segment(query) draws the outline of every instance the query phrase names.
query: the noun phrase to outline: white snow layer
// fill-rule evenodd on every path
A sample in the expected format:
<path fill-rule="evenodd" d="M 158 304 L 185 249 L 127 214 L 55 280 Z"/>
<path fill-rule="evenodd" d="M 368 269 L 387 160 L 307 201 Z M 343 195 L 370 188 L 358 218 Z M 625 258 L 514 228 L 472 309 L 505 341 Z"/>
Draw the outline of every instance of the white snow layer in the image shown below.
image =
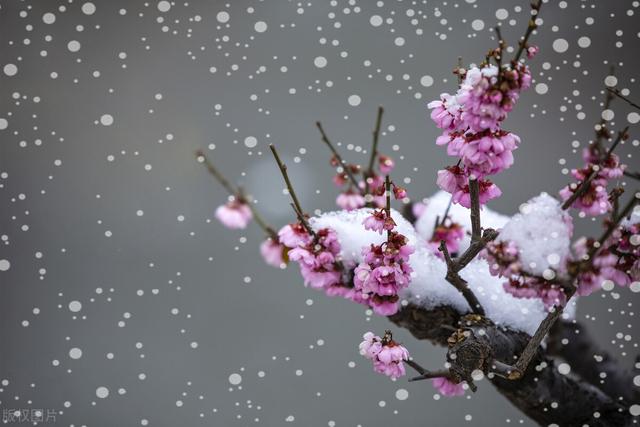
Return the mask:
<path fill-rule="evenodd" d="M 426 239 L 398 212 L 392 209 L 392 216 L 397 225 L 396 230 L 407 237 L 416 250 L 409 260 L 414 271 L 410 285 L 400 295 L 403 304 L 410 303 L 429 309 L 443 305 L 452 306 L 461 313 L 469 311 L 467 302 L 456 289 L 445 280 L 446 268 L 444 261 L 432 254 L 430 249 L 425 245 Z M 540 299 L 519 299 L 505 292 L 502 285 L 505 279 L 490 275 L 487 261 L 476 258 L 459 273 L 467 281 L 485 310 L 487 317 L 493 320 L 496 324 L 525 332 L 532 335 L 547 313 Z M 381 244 L 387 236 L 364 229 L 362 222 L 370 213 L 372 209 L 364 208 L 350 212 L 344 211 L 329 212 L 310 219 L 311 226 L 316 230 L 327 227 L 332 229 L 336 232 L 341 245 L 341 255 L 344 261 L 358 263 L 362 261 L 362 248 L 374 244 Z M 485 208 L 481 214 L 483 225 L 499 228 L 508 218 Z M 427 209 L 444 212 L 448 199 L 445 193 L 439 193 L 430 199 Z M 455 221 L 470 226 L 462 214 L 469 211 L 463 208 L 461 212 L 454 204 L 451 210 Z M 565 317 L 574 318 L 575 304 L 571 302 L 565 311 Z M 435 213 L 428 223 L 432 227 L 435 220 Z M 543 199 L 543 206 L 549 206 Z"/>
<path fill-rule="evenodd" d="M 443 191 L 439 191 L 434 195 L 427 199 L 425 212 L 416 220 L 415 228 L 418 234 L 427 241 L 432 237 L 435 222 L 438 217 L 441 219 L 451 198 L 450 194 Z M 460 244 L 460 252 L 464 252 L 468 247 L 470 243 L 471 223 L 469 209 L 457 204 L 452 204 L 448 214 L 452 221 L 461 225 L 465 231 L 465 235 Z M 509 219 L 509 217 L 495 212 L 485 207 L 481 211 L 481 221 L 484 228 L 500 229 Z"/>
<path fill-rule="evenodd" d="M 497 241 L 513 241 L 519 249 L 519 254 L 523 267 L 531 273 L 547 277 L 548 274 L 552 274 L 551 269 L 556 270 L 564 265 L 564 261 L 570 254 L 570 250 L 572 231 L 571 217 L 561 209 L 561 205 L 557 200 L 546 193 L 543 193 L 520 206 L 520 213 L 514 215 L 500 231 Z"/>

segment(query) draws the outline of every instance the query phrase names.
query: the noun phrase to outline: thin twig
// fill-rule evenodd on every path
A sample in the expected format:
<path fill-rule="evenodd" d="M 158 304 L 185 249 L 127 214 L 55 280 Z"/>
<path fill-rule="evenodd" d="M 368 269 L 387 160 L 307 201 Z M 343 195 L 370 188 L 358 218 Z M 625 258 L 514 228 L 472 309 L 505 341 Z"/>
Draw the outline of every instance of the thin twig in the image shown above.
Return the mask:
<path fill-rule="evenodd" d="M 628 104 L 637 109 L 640 110 L 640 105 L 632 101 L 628 98 L 622 95 L 620 91 L 616 88 L 607 88 L 608 91 L 627 103 Z"/>
<path fill-rule="evenodd" d="M 471 206 L 471 213 L 470 215 L 471 219 L 472 233 L 471 240 L 476 241 L 480 239 L 481 235 L 480 209 L 479 196 L 479 184 L 477 179 L 469 179 L 469 187 Z"/>
<path fill-rule="evenodd" d="M 633 179 L 640 180 L 640 172 L 636 172 L 624 171 L 624 176 L 626 176 Z"/>
<path fill-rule="evenodd" d="M 542 0 L 537 0 L 536 2 L 531 4 L 532 17 L 529 20 L 527 29 L 522 39 L 519 43 L 519 47 L 512 61 L 513 63 L 517 63 L 519 60 L 527 45 L 528 40 L 533 32 L 537 27 L 536 20 L 538 18 L 541 6 L 542 6 Z"/>
<path fill-rule="evenodd" d="M 233 187 L 230 183 L 217 169 L 208 159 L 200 149 L 196 153 L 196 158 L 202 158 L 204 164 L 211 175 L 227 190 L 230 195 L 237 197 L 239 196 L 239 191 Z"/>
<path fill-rule="evenodd" d="M 208 171 L 227 191 L 231 195 L 239 199 L 244 199 L 247 205 L 251 211 L 254 219 L 259 226 L 268 236 L 274 240 L 277 240 L 277 234 L 273 228 L 264 220 L 255 207 L 250 197 L 244 194 L 244 192 L 241 188 L 235 189 L 229 182 L 208 159 L 200 149 L 196 153 L 197 158 L 201 158 Z"/>
<path fill-rule="evenodd" d="M 282 161 L 274 145 L 270 144 L 269 146 L 280 170 L 292 200 L 294 209 L 299 219 L 303 225 L 307 230 L 311 234 L 315 236 L 315 234 L 304 218 L 304 212 L 302 209 L 294 189 L 292 185 L 287 171 L 287 167 Z"/>
<path fill-rule="evenodd" d="M 607 151 L 605 155 L 600 158 L 598 164 L 598 169 L 592 167 L 592 170 L 585 180 L 579 183 L 572 195 L 562 204 L 562 209 L 566 210 L 589 189 L 591 183 L 597 176 L 599 172 L 600 164 L 602 161 L 606 161 L 618 145 L 625 137 L 629 128 L 628 126 L 618 133 L 617 137 Z M 595 142 L 599 145 L 599 139 Z"/>
<path fill-rule="evenodd" d="M 373 138 L 372 145 L 368 167 L 366 171 L 368 177 L 372 175 L 375 159 L 377 154 L 377 150 L 378 144 L 381 125 L 382 118 L 384 110 L 382 106 L 379 106 L 377 114 L 376 123 L 373 133 Z"/>
<path fill-rule="evenodd" d="M 322 140 L 329 148 L 355 187 L 357 189 L 362 193 L 357 180 L 351 171 L 349 167 L 344 161 L 337 150 L 330 141 L 326 135 L 319 120 L 316 124 L 320 132 Z"/>
<path fill-rule="evenodd" d="M 294 203 L 290 203 L 290 205 L 295 213 L 298 220 L 303 226 L 307 231 L 309 234 L 315 238 L 317 238 L 317 236 L 315 232 L 311 227 L 305 217 L 303 213 L 297 209 L 296 205 Z"/>

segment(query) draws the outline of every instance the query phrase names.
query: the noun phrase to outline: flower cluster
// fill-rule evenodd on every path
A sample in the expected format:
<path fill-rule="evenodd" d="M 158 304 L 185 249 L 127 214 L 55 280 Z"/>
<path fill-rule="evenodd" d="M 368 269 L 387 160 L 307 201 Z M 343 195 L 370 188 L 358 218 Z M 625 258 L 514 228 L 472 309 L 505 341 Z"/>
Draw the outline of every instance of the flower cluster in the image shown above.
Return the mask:
<path fill-rule="evenodd" d="M 640 223 L 625 224 L 618 228 L 595 255 L 593 262 L 589 263 L 586 270 L 582 270 L 578 276 L 577 283 L 578 287 L 577 293 L 582 296 L 588 295 L 600 288 L 605 281 L 609 281 L 618 286 L 627 286 L 634 281 L 640 280 L 640 229 Z M 580 238 L 574 245 L 577 260 L 573 262 L 579 263 L 588 253 L 594 249 L 595 240 L 590 238 Z"/>
<path fill-rule="evenodd" d="M 523 264 L 520 259 L 519 249 L 513 241 L 496 241 L 488 243 L 481 256 L 487 260 L 491 274 L 495 276 L 507 278 L 503 285 L 506 292 L 518 298 L 540 298 L 547 308 L 555 306 L 564 306 L 567 301 L 566 295 L 563 289 L 554 281 L 555 273 L 550 274 L 548 278 L 535 275 L 528 272 L 523 268 Z"/>
<path fill-rule="evenodd" d="M 353 281 L 355 290 L 361 293 L 363 300 L 372 307 L 375 313 L 386 316 L 395 314 L 398 310 L 399 291 L 410 284 L 412 269 L 408 263 L 410 255 L 415 251 L 408 243 L 406 236 L 394 231 L 395 223 L 386 210 L 377 210 L 363 221 L 365 228 L 381 232 L 387 229 L 387 240 L 380 245 L 372 244 L 368 247 L 363 248 L 363 255 L 364 261 L 355 268 Z"/>
<path fill-rule="evenodd" d="M 464 236 L 464 230 L 461 225 L 453 221 L 447 216 L 443 222 L 437 224 L 434 229 L 432 236 L 428 243 L 429 246 L 434 254 L 443 259 L 443 254 L 439 251 L 440 242 L 444 241 L 449 253 L 453 256 L 458 252 L 460 246 L 460 242 Z"/>
<path fill-rule="evenodd" d="M 599 144 L 593 144 L 583 150 L 583 159 L 586 163 L 584 167 L 580 169 L 572 169 L 571 174 L 578 182 L 569 184 L 560 190 L 559 194 L 564 201 L 568 200 L 581 187 L 581 183 L 590 180 L 588 186 L 585 190 L 580 190 L 581 194 L 573 202 L 571 206 L 580 210 L 581 213 L 591 216 L 596 216 L 604 214 L 610 211 L 612 207 L 607 189 L 608 181 L 620 178 L 623 175 L 626 165 L 620 163 L 618 156 L 612 153 L 600 153 Z"/>
<path fill-rule="evenodd" d="M 409 360 L 409 353 L 406 348 L 392 339 L 391 332 L 387 330 L 382 338 L 373 334 L 372 332 L 368 332 L 363 335 L 363 340 L 359 346 L 360 354 L 373 362 L 373 367 L 376 372 L 386 375 L 395 380 L 400 377 L 405 375 L 405 369 L 403 361 Z"/>
<path fill-rule="evenodd" d="M 432 384 L 438 391 L 438 392 L 444 396 L 450 397 L 455 396 L 459 396 L 463 395 L 465 391 L 464 387 L 462 383 L 456 383 L 451 381 L 445 377 L 438 377 L 432 379 Z"/>
<path fill-rule="evenodd" d="M 395 166 L 393 159 L 385 155 L 379 154 L 377 157 L 377 165 L 379 174 L 372 170 L 363 172 L 361 167 L 357 165 L 351 164 L 345 166 L 340 163 L 336 157 L 331 158 L 331 164 L 334 168 L 341 166 L 342 170 L 334 176 L 333 181 L 335 185 L 344 190 L 336 197 L 336 204 L 342 209 L 349 211 L 357 209 L 365 206 L 367 201 L 364 195 L 367 189 L 376 189 L 382 186 L 384 179 L 384 175 L 388 175 L 392 171 Z M 381 207 L 385 206 L 385 198 L 373 191 L 371 192 L 373 206 Z M 366 180 L 358 182 L 357 189 L 349 176 L 349 172 L 353 176 L 362 173 Z"/>
<path fill-rule="evenodd" d="M 513 165 L 513 153 L 520 141 L 518 136 L 501 128 L 501 124 L 513 107 L 521 91 L 531 86 L 531 75 L 527 66 L 521 63 L 502 69 L 490 64 L 486 64 L 480 67 L 473 67 L 464 73 L 464 79 L 455 95 L 442 94 L 440 100 L 433 101 L 427 105 L 431 110 L 431 118 L 444 132 L 436 141 L 437 145 L 446 145 L 448 154 L 459 159 L 459 163 L 438 172 L 438 185 L 444 190 L 452 194 L 454 202 L 469 208 L 470 202 L 468 181 L 471 177 L 479 181 L 481 205 L 501 195 L 501 190 L 486 177 L 499 173 Z"/>
<path fill-rule="evenodd" d="M 282 267 L 286 265 L 288 257 L 288 248 L 282 245 L 277 237 L 275 238 L 268 237 L 260 246 L 260 252 L 265 262 L 269 265 L 276 267 Z"/>
<path fill-rule="evenodd" d="M 305 284 L 315 289 L 323 290 L 329 296 L 340 296 L 358 303 L 363 303 L 361 293 L 354 290 L 353 284 L 343 278 L 345 267 L 339 259 L 340 245 L 335 232 L 327 227 L 315 232 L 315 236 L 310 235 L 306 227 L 298 222 L 283 227 L 278 233 L 279 244 L 281 252 L 287 259 L 298 263 L 304 280 Z M 273 249 L 274 259 L 276 250 L 274 244 Z"/>
<path fill-rule="evenodd" d="M 243 200 L 236 198 L 227 203 L 218 207 L 215 213 L 216 218 L 225 226 L 231 229 L 245 229 L 253 217 L 252 211 L 247 203 Z"/>

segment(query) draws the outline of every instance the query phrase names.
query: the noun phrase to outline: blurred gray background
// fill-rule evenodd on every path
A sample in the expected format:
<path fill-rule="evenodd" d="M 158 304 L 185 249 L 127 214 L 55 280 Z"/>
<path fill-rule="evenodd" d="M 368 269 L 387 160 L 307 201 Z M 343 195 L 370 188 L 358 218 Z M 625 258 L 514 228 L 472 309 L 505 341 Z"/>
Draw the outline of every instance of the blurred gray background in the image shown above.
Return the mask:
<path fill-rule="evenodd" d="M 82 426 L 251 426 L 384 426 L 533 425 L 483 381 L 478 393 L 452 399 L 438 399 L 429 383 L 394 382 L 375 374 L 356 348 L 367 329 L 380 333 L 391 324 L 382 318 L 367 318 L 363 308 L 304 288 L 295 265 L 282 272 L 264 265 L 257 249 L 264 235 L 255 225 L 241 232 L 224 229 L 212 215 L 227 196 L 195 160 L 193 151 L 201 147 L 230 179 L 244 185 L 259 201 L 258 207 L 273 225 L 280 226 L 291 219 L 287 197 L 267 145 L 275 142 L 288 164 L 305 209 L 333 210 L 336 191 L 330 181 L 329 156 L 313 124 L 319 119 L 349 161 L 365 161 L 378 104 L 385 106 L 381 150 L 397 159 L 396 180 L 403 180 L 412 196 L 422 198 L 435 192 L 435 171 L 453 161 L 433 143 L 439 132 L 429 119 L 425 103 L 456 87 L 451 70 L 461 55 L 465 63 L 479 61 L 494 44 L 491 28 L 500 22 L 505 37 L 512 43 L 522 34 L 528 17 L 527 1 L 283 1 L 34 1 L 0 0 L 0 342 L 0 408 L 55 410 L 55 425 Z M 599 120 L 605 78 L 614 64 L 618 86 L 640 101 L 638 78 L 638 1 L 553 1 L 542 7 L 543 26 L 534 40 L 542 50 L 531 64 L 535 81 L 505 125 L 523 138 L 513 168 L 495 178 L 505 195 L 490 207 L 511 215 L 519 204 L 543 190 L 554 194 L 568 179 L 567 170 L 580 164 L 580 151 L 593 136 L 593 124 Z M 624 288 L 580 300 L 578 315 L 601 341 L 629 366 L 638 351 L 635 314 L 639 296 Z M 424 367 L 440 367 L 445 352 L 396 329 L 396 335 Z M 632 125 L 632 137 L 620 150 L 626 163 L 637 169 L 638 128 Z M 639 121 L 630 107 L 617 101 L 612 129 Z M 576 235 L 599 233 L 598 222 L 578 220 Z"/>

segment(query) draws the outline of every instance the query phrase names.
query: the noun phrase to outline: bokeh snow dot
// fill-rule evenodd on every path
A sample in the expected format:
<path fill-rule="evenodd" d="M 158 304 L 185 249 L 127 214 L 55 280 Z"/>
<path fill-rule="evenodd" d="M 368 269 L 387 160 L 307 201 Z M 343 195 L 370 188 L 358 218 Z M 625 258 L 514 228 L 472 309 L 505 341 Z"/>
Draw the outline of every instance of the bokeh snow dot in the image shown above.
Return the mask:
<path fill-rule="evenodd" d="M 257 139 L 253 136 L 249 136 L 245 138 L 244 143 L 246 147 L 251 148 L 255 147 L 257 144 Z"/>
<path fill-rule="evenodd" d="M 18 68 L 15 64 L 9 63 L 10 64 L 6 64 L 3 69 L 4 73 L 8 76 L 13 76 L 18 73 Z"/>
<path fill-rule="evenodd" d="M 480 31 L 484 29 L 485 25 L 484 21 L 479 19 L 477 19 L 471 22 L 473 23 L 471 24 L 472 28 L 476 31 Z"/>
<path fill-rule="evenodd" d="M 10 267 L 10 263 L 9 260 L 5 259 L 1 259 L 3 260 L 0 260 L 0 271 L 8 271 Z"/>
<path fill-rule="evenodd" d="M 399 400 L 406 400 L 409 396 L 409 392 L 405 389 L 398 389 L 395 394 L 396 398 Z"/>
<path fill-rule="evenodd" d="M 71 312 L 79 312 L 82 308 L 82 304 L 78 301 L 74 300 L 69 303 L 68 307 Z"/>
<path fill-rule="evenodd" d="M 110 114 L 103 114 L 100 118 L 100 123 L 104 126 L 109 126 L 113 124 L 114 120 L 113 116 Z"/>
<path fill-rule="evenodd" d="M 383 18 L 378 15 L 372 15 L 370 19 L 370 24 L 375 27 L 376 27 L 380 26 L 383 22 Z"/>
<path fill-rule="evenodd" d="M 93 3 L 89 2 L 87 2 L 83 4 L 81 8 L 82 12 L 87 15 L 91 15 L 95 13 L 96 9 L 96 7 Z"/>
<path fill-rule="evenodd" d="M 255 31 L 261 33 L 266 31 L 267 29 L 267 24 L 263 21 L 259 21 L 255 23 L 254 27 Z"/>
<path fill-rule="evenodd" d="M 80 50 L 81 46 L 80 42 L 76 40 L 73 40 L 68 42 L 67 47 L 70 52 L 77 52 Z"/>
<path fill-rule="evenodd" d="M 229 21 L 230 17 L 229 13 L 225 11 L 220 11 L 216 16 L 217 21 L 221 23 L 225 23 Z"/>
<path fill-rule="evenodd" d="M 548 92 L 548 88 L 547 84 L 543 83 L 538 83 L 537 85 L 536 83 L 535 89 L 536 93 L 541 94 L 545 94 Z"/>
<path fill-rule="evenodd" d="M 238 385 L 241 383 L 242 379 L 241 375 L 237 373 L 232 373 L 229 377 L 228 379 L 230 384 L 234 385 Z"/>
<path fill-rule="evenodd" d="M 425 75 L 421 77 L 420 82 L 422 86 L 429 87 L 433 85 L 434 81 L 432 77 L 428 75 Z"/>
<path fill-rule="evenodd" d="M 167 12 L 170 10 L 171 6 L 170 2 L 165 0 L 161 0 L 163 1 L 158 2 L 157 7 L 160 12 Z"/>
<path fill-rule="evenodd" d="M 353 106 L 357 106 L 360 105 L 361 101 L 361 97 L 357 95 L 353 94 L 355 95 L 351 95 L 348 97 L 348 101 L 349 105 Z"/>
<path fill-rule="evenodd" d="M 582 48 L 586 48 L 590 46 L 591 44 L 591 40 L 589 37 L 585 36 L 578 38 L 578 46 Z"/>
<path fill-rule="evenodd" d="M 319 56 L 314 59 L 314 65 L 318 68 L 323 68 L 327 65 L 327 61 L 325 57 L 321 56 Z"/>
<path fill-rule="evenodd" d="M 96 389 L 96 396 L 99 398 L 103 399 L 109 396 L 109 392 L 108 388 L 101 386 Z"/>
<path fill-rule="evenodd" d="M 81 349 L 76 347 L 77 348 L 71 348 L 69 351 L 69 357 L 73 359 L 80 359 L 82 356 L 82 351 Z"/>
<path fill-rule="evenodd" d="M 559 39 L 554 40 L 552 46 L 554 51 L 558 53 L 563 53 L 567 51 L 569 47 L 569 43 L 565 39 L 561 38 L 557 38 Z"/>
<path fill-rule="evenodd" d="M 42 19 L 45 24 L 52 24 L 55 22 L 56 18 L 55 14 L 48 12 L 43 15 Z"/>

